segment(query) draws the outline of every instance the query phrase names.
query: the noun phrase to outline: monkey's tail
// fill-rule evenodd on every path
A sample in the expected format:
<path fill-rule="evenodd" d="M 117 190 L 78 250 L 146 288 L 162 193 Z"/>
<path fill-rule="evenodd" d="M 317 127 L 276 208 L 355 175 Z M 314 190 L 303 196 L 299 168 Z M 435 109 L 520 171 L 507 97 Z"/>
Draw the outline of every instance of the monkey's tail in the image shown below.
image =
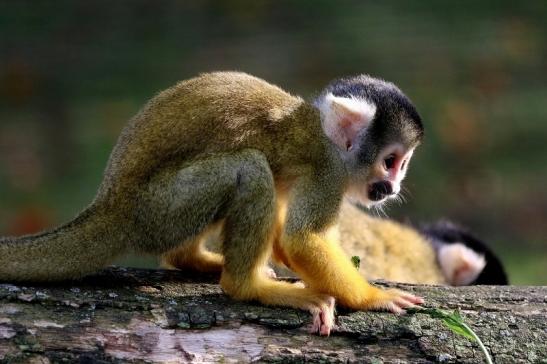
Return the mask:
<path fill-rule="evenodd" d="M 78 278 L 98 270 L 112 263 L 114 259 L 125 252 L 125 244 L 119 228 L 112 228 L 113 221 L 102 214 L 97 213 L 97 209 L 91 206 L 70 222 L 56 229 L 38 234 L 19 237 L 0 237 L 0 281 L 51 281 Z"/>

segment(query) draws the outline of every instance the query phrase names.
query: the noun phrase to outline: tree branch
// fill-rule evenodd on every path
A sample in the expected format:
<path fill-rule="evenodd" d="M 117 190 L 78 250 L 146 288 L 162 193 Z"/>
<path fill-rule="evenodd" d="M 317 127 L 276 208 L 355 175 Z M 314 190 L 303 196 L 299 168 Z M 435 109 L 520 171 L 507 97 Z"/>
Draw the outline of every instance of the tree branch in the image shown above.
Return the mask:
<path fill-rule="evenodd" d="M 444 361 L 448 362 L 481 363 L 485 361 L 477 345 L 450 332 L 440 321 L 420 313 L 397 316 L 388 313 L 352 312 L 338 309 L 337 321 L 338 329 L 328 338 L 307 334 L 311 316 L 308 312 L 235 301 L 224 295 L 216 282 L 219 277 L 207 276 L 194 277 L 175 271 L 110 268 L 98 274 L 78 281 L 52 285 L 28 285 L 0 284 L 0 362 L 30 362 L 43 363 L 64 361 L 111 362 L 243 362 L 255 361 L 266 362 L 392 362 L 397 361 L 419 363 Z M 497 363 L 534 362 L 547 362 L 547 287 L 488 286 L 452 287 L 392 285 L 425 296 L 427 306 L 448 309 L 460 308 L 467 324 L 475 330 Z"/>

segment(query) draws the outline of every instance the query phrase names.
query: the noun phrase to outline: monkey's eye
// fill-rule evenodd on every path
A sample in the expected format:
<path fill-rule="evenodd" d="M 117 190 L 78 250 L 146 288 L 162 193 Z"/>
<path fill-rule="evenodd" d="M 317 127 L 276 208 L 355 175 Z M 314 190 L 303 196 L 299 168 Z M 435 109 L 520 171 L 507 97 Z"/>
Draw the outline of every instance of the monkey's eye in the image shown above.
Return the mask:
<path fill-rule="evenodd" d="M 384 161 L 385 166 L 388 170 L 393 168 L 395 164 L 395 161 L 396 159 L 394 155 L 389 155 Z"/>

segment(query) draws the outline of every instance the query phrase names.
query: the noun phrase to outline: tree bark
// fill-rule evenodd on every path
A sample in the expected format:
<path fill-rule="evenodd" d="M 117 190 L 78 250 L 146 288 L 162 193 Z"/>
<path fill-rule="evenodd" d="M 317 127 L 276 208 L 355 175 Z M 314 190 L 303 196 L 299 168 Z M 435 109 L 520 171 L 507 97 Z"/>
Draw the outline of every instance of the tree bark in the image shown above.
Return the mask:
<path fill-rule="evenodd" d="M 449 363 L 482 363 L 485 359 L 476 344 L 452 333 L 438 320 L 421 313 L 398 316 L 388 313 L 366 312 L 351 312 L 338 308 L 336 331 L 329 337 L 321 337 L 307 333 L 311 315 L 307 312 L 235 301 L 224 295 L 216 282 L 219 277 L 207 276 L 192 277 L 179 271 L 110 268 L 100 273 L 82 280 L 57 284 L 0 284 L 0 363 L 44 363 L 67 362 L 102 363 L 266 362 L 292 362 L 379 363 L 383 362 L 412 363 L 444 362 Z M 488 286 L 450 287 L 389 284 L 425 296 L 427 306 L 452 310 L 459 307 L 466 323 L 474 329 L 490 352 L 495 363 L 547 363 L 547 287 Z"/>

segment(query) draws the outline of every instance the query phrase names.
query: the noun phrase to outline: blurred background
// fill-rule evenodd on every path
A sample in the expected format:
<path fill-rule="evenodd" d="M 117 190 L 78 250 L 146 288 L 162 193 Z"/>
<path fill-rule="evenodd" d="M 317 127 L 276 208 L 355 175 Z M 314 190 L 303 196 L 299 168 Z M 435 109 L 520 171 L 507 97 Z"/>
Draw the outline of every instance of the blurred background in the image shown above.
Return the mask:
<path fill-rule="evenodd" d="M 380 2 L 350 1 L 14 1 L 0 0 L 0 235 L 21 235 L 54 226 L 73 217 L 92 200 L 110 151 L 124 125 L 152 95 L 182 79 L 210 70 L 241 70 L 254 74 L 293 92 L 310 98 L 333 78 L 366 72 L 395 82 L 413 99 L 426 124 L 426 141 L 415 155 L 406 183 L 408 203 L 389 206 L 388 215 L 417 222 L 447 217 L 468 226 L 491 245 L 506 264 L 513 284 L 547 284 L 547 1 L 398 1 Z M 123 264 L 152 265 L 153 259 L 124 258 Z"/>

